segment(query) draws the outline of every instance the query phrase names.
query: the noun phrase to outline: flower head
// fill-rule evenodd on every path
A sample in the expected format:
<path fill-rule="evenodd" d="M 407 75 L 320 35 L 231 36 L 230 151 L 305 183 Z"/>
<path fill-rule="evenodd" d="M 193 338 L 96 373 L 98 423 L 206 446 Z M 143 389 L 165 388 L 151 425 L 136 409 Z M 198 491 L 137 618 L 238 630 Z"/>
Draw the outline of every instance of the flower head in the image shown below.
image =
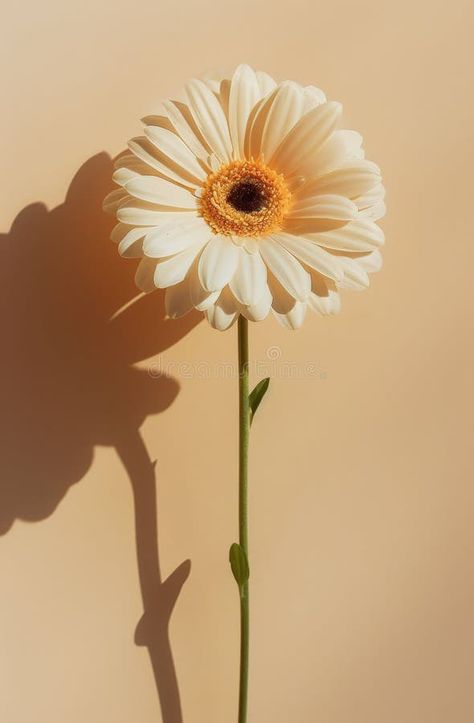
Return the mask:
<path fill-rule="evenodd" d="M 122 255 L 141 258 L 136 275 L 137 286 L 145 292 L 164 287 L 168 315 L 174 319 L 195 308 L 206 313 L 207 319 L 216 329 L 227 329 L 240 314 L 253 321 L 263 320 L 271 311 L 287 328 L 299 328 L 308 308 L 323 314 L 334 314 L 340 309 L 340 288 L 362 289 L 369 285 L 368 274 L 380 268 L 383 233 L 376 222 L 385 214 L 384 191 L 378 166 L 365 159 L 361 137 L 356 131 L 339 129 L 342 105 L 328 100 L 320 89 L 287 81 L 278 84 L 267 75 L 241 64 L 231 78 L 218 81 L 192 80 L 186 85 L 186 102 L 164 101 L 159 114 L 145 118 L 144 136 L 129 141 L 130 152 L 118 158 L 113 180 L 121 187 L 106 197 L 103 208 L 116 214 L 119 222 L 111 235 Z"/>

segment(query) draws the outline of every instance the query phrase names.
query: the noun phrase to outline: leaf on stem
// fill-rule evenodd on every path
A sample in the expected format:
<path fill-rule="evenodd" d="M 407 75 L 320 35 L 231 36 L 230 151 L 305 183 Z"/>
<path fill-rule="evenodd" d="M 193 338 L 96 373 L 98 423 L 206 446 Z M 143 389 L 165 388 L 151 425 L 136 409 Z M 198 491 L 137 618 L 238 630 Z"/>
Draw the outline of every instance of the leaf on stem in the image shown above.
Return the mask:
<path fill-rule="evenodd" d="M 267 377 L 258 382 L 252 391 L 249 396 L 250 416 L 250 422 L 252 422 L 254 416 L 269 386 L 270 378 Z"/>
<path fill-rule="evenodd" d="M 249 580 L 249 567 L 246 553 L 239 543 L 233 543 L 230 548 L 229 557 L 232 571 L 237 584 L 241 587 Z"/>

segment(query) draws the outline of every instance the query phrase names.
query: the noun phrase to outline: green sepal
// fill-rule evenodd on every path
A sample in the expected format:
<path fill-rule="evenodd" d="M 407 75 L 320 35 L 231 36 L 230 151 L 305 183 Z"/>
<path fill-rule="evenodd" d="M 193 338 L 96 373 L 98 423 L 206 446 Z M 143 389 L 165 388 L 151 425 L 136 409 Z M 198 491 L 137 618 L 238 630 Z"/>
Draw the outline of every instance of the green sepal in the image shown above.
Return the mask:
<path fill-rule="evenodd" d="M 229 553 L 229 558 L 233 575 L 240 588 L 249 580 L 249 566 L 247 556 L 243 548 L 237 543 L 233 543 L 230 548 Z"/>
<path fill-rule="evenodd" d="M 270 378 L 267 377 L 258 382 L 252 391 L 249 396 L 250 416 L 250 422 L 252 422 L 254 416 L 269 386 Z"/>

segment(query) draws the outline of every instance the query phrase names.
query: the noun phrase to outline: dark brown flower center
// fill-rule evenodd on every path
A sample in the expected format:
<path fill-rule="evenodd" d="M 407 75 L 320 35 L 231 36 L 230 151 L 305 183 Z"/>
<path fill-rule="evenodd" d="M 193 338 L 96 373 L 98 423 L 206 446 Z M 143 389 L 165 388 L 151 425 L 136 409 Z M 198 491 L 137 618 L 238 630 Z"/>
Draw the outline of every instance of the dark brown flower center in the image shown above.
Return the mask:
<path fill-rule="evenodd" d="M 256 212 L 262 210 L 266 204 L 266 199 L 264 194 L 258 184 L 251 181 L 244 180 L 235 184 L 230 191 L 227 197 L 227 202 L 233 206 L 236 210 L 246 213 Z"/>

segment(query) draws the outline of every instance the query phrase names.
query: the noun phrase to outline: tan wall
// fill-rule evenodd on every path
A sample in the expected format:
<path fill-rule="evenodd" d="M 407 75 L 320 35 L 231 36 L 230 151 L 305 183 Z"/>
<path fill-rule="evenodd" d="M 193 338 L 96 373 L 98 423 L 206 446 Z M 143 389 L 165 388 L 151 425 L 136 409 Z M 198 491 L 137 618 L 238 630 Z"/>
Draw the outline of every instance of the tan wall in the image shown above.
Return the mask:
<path fill-rule="evenodd" d="M 236 360 L 236 328 L 222 335 L 193 319 L 165 324 L 159 295 L 139 304 L 119 323 L 108 325 L 107 318 L 133 297 L 133 263 L 119 259 L 107 237 L 110 221 L 100 213 L 100 198 L 110 184 L 110 156 L 120 151 L 126 139 L 139 132 L 139 119 L 190 76 L 217 65 L 231 66 L 243 59 L 278 76 L 313 82 L 344 103 L 347 123 L 365 133 L 368 155 L 382 165 L 388 190 L 386 265 L 365 294 L 344 294 L 342 315 L 333 319 L 310 318 L 300 332 L 289 333 L 270 321 L 251 327 L 252 359 L 271 366 L 272 386 L 254 426 L 251 460 L 252 660 L 249 723 L 470 723 L 474 718 L 472 676 L 474 633 L 472 436 L 473 112 L 472 83 L 472 5 L 466 0 L 222 1 L 31 0 L 4 8 L 0 48 L 3 97 L 0 140 L 2 168 L 1 229 L 6 233 L 1 239 L 2 334 L 1 379 L 5 387 L 2 405 L 0 512 L 0 720 L 5 723 L 150 723 L 160 720 L 158 697 L 146 648 L 134 645 L 135 629 L 143 611 L 139 577 L 150 612 L 136 636 L 150 644 L 167 723 L 181 723 L 165 630 L 171 609 L 170 638 L 185 723 L 229 723 L 236 719 L 237 597 L 227 564 L 227 548 L 236 536 L 236 379 L 222 374 L 218 365 Z M 154 557 L 153 473 L 148 458 L 156 461 L 160 578 Z M 158 362 L 169 376 L 153 379 Z M 136 532 L 140 541 L 140 577 L 135 547 Z M 139 511 L 134 521 L 132 487 Z"/>

